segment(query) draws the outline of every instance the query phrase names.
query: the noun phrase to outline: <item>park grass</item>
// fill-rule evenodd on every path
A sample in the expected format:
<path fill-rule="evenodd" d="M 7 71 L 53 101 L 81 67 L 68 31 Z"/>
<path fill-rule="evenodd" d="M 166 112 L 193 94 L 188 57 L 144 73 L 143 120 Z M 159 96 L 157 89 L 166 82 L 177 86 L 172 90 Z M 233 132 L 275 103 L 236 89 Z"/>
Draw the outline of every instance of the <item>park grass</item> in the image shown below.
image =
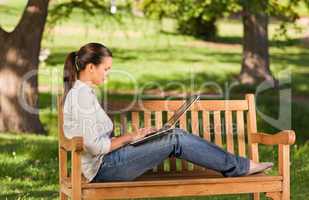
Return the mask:
<path fill-rule="evenodd" d="M 56 96 L 58 88 L 62 86 L 62 72 L 64 59 L 68 52 L 77 50 L 83 44 L 94 41 L 104 43 L 112 49 L 114 55 L 113 66 L 115 73 L 110 75 L 109 82 L 103 87 L 99 88 L 99 95 L 104 91 L 112 100 L 131 99 L 135 92 L 139 93 L 145 98 L 150 98 L 156 88 L 151 82 L 160 83 L 167 95 L 185 94 L 191 92 L 200 90 L 204 93 L 218 93 L 216 89 L 208 87 L 203 89 L 199 87 L 206 81 L 214 82 L 224 89 L 225 84 L 231 84 L 240 70 L 241 56 L 241 47 L 242 27 L 239 20 L 222 20 L 218 22 L 219 36 L 214 42 L 207 42 L 188 36 L 177 34 L 171 25 L 174 21 L 166 20 L 162 23 L 141 18 L 125 18 L 122 24 L 97 16 L 93 18 L 84 20 L 80 13 L 76 11 L 71 18 L 52 29 L 47 26 L 42 45 L 42 49 L 49 49 L 51 53 L 47 60 L 40 63 L 39 74 L 39 85 L 42 89 L 39 96 L 40 112 L 40 117 L 48 136 L 24 135 L 13 133 L 0 133 L 0 199 L 57 199 L 58 183 L 57 136 Z M 309 81 L 307 77 L 309 73 L 309 51 L 301 42 L 301 34 L 290 30 L 290 39 L 276 38 L 276 28 L 280 25 L 274 21 L 270 25 L 270 48 L 271 68 L 274 75 L 278 78 L 287 73 L 291 73 L 292 80 L 286 87 L 291 89 L 293 94 L 291 128 L 296 130 L 297 136 L 297 144 L 292 149 L 292 199 L 306 199 L 309 193 L 306 185 L 309 181 L 308 173 L 309 167 L 309 145 L 305 142 L 308 138 L 309 120 L 309 108 L 308 104 L 309 90 Z M 0 22 L 7 30 L 11 30 L 18 21 L 25 1 L 11 0 L 9 4 L 0 6 Z M 278 114 L 278 99 L 278 91 L 269 90 L 265 94 L 261 94 L 257 100 L 257 109 L 275 118 Z M 233 90 L 230 97 L 236 99 L 244 98 L 244 93 L 254 92 L 256 88 L 247 88 L 240 85 Z M 275 148 L 262 148 L 262 160 L 277 159 Z M 268 124 L 258 116 L 258 130 L 274 133 L 277 129 Z M 117 70 L 131 75 L 138 84 L 138 91 L 134 91 L 134 85 L 130 78 L 121 76 L 116 73 Z M 231 195 L 226 197 L 177 198 L 180 199 L 231 199 Z M 232 196 L 232 199 L 246 199 L 248 195 Z M 183 83 L 187 86 L 183 88 L 170 82 Z"/>

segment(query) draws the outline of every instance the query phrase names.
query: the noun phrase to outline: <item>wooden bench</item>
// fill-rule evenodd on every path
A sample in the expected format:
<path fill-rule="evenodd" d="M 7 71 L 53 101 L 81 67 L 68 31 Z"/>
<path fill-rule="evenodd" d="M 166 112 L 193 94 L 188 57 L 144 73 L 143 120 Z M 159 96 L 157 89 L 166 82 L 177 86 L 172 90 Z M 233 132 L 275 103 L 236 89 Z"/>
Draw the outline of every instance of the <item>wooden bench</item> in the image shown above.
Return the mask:
<path fill-rule="evenodd" d="M 75 200 L 84 199 L 118 199 L 160 197 L 195 196 L 227 194 L 240 194 L 247 193 L 253 195 L 254 200 L 260 199 L 260 193 L 266 193 L 267 197 L 276 200 L 290 200 L 290 147 L 295 141 L 295 133 L 289 129 L 273 135 L 257 132 L 255 102 L 253 94 L 247 94 L 244 100 L 201 100 L 196 104 L 184 115 L 176 126 L 187 130 L 217 144 L 228 151 L 243 156 L 249 157 L 255 161 L 259 161 L 258 144 L 278 145 L 279 169 L 277 175 L 258 174 L 249 176 L 226 178 L 215 172 L 174 157 L 168 158 L 161 164 L 133 181 L 123 182 L 87 183 L 81 173 L 81 153 L 83 149 L 83 137 L 76 137 L 69 139 L 65 138 L 62 127 L 63 122 L 62 107 L 62 94 L 58 95 L 59 160 L 60 200 L 71 198 Z M 103 106 L 108 113 L 113 113 L 110 111 L 123 110 L 119 113 L 110 114 L 115 124 L 115 133 L 123 134 L 128 131 L 135 130 L 140 127 L 160 126 L 183 102 L 182 100 L 146 100 L 142 102 L 114 102 Z M 71 153 L 71 165 L 68 164 L 69 152 Z M 70 174 L 67 167 L 71 167 Z"/>

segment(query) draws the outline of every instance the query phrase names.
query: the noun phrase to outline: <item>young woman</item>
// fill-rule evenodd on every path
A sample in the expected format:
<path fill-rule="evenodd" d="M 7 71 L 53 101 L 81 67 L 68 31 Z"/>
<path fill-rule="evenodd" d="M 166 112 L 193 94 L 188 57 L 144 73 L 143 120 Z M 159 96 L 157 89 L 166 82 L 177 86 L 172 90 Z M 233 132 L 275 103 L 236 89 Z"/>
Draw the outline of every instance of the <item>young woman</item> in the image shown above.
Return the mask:
<path fill-rule="evenodd" d="M 273 166 L 273 163 L 256 163 L 248 159 L 234 155 L 225 151 L 219 147 L 199 137 L 189 133 L 182 129 L 174 128 L 170 133 L 146 143 L 137 146 L 127 145 L 127 143 L 142 138 L 150 132 L 155 130 L 152 128 L 142 128 L 135 132 L 117 137 L 110 137 L 113 130 L 113 123 L 99 104 L 95 93 L 94 86 L 101 84 L 107 79 L 107 75 L 112 66 L 112 54 L 110 50 L 102 44 L 96 43 L 90 43 L 83 46 L 76 52 L 71 52 L 66 59 L 64 69 L 64 84 L 65 90 L 64 113 L 64 133 L 66 137 L 71 138 L 74 136 L 83 136 L 84 140 L 84 151 L 82 155 L 82 172 L 89 182 L 120 181 L 133 180 L 148 170 L 159 164 L 168 157 L 172 155 L 177 157 L 222 173 L 225 176 L 239 176 L 253 174 L 264 170 Z"/>

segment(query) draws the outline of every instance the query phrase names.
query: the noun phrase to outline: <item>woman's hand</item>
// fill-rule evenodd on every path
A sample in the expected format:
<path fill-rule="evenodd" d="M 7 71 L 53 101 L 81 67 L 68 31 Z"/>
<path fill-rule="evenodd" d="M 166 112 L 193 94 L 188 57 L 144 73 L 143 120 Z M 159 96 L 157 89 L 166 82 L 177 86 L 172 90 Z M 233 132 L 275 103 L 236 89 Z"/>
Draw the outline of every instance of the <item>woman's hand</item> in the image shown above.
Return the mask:
<path fill-rule="evenodd" d="M 132 135 L 132 141 L 135 141 L 145 137 L 147 135 L 152 132 L 154 132 L 158 130 L 155 128 L 141 128 L 139 129 L 135 132 Z"/>

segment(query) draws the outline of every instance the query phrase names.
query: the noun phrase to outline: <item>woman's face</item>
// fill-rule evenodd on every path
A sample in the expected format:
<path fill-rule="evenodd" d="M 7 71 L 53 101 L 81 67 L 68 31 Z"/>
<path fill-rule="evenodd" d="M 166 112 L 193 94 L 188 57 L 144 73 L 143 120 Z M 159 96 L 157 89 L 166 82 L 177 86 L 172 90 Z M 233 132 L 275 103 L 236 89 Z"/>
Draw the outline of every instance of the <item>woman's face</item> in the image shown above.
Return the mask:
<path fill-rule="evenodd" d="M 112 66 L 112 57 L 105 57 L 101 63 L 97 66 L 93 68 L 92 75 L 92 80 L 93 84 L 94 84 L 98 85 L 103 83 L 103 82 L 107 80 L 107 76 Z"/>

